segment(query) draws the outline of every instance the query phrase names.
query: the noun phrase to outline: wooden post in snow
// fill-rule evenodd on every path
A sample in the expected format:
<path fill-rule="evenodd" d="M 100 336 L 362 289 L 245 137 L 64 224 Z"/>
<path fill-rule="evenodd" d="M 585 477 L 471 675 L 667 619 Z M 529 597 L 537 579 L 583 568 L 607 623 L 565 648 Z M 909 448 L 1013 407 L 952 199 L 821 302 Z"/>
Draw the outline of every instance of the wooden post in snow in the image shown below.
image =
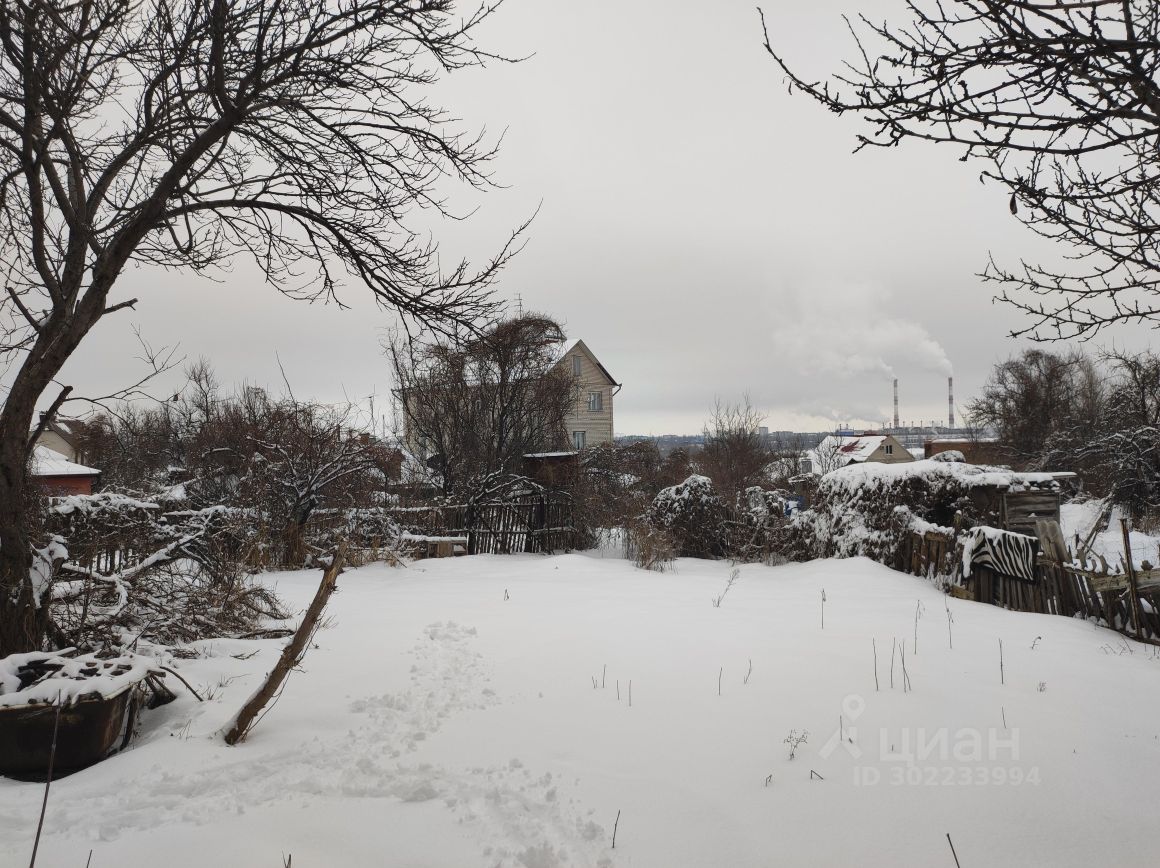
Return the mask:
<path fill-rule="evenodd" d="M 278 692 L 291 671 L 301 662 L 341 571 L 345 560 L 346 546 L 345 540 L 338 547 L 332 558 L 331 564 L 325 570 L 318 589 L 299 626 L 283 650 L 279 659 L 263 684 L 249 699 L 238 714 L 225 737 L 226 744 L 233 745 L 244 740 L 262 710 Z"/>
<path fill-rule="evenodd" d="M 1125 568 L 1128 584 L 1130 612 L 1133 624 L 1133 635 L 1137 638 L 1141 638 L 1141 618 L 1139 602 L 1139 596 L 1131 547 L 1129 529 L 1127 519 L 1121 518 L 1121 525 L 1125 555 Z"/>

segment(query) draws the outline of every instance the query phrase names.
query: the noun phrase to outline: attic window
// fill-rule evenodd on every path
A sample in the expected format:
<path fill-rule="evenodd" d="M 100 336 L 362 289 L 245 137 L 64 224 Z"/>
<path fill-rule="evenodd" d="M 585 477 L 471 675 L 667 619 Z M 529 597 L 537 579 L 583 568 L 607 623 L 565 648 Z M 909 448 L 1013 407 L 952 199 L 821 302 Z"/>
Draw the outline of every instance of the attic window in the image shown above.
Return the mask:
<path fill-rule="evenodd" d="M 582 363 L 580 355 L 574 355 L 572 358 L 572 372 L 574 376 L 579 376 L 581 373 L 581 367 Z"/>
<path fill-rule="evenodd" d="M 885 454 L 889 455 L 893 455 L 893 444 L 885 444 Z"/>
<path fill-rule="evenodd" d="M 588 393 L 587 404 L 588 411 L 597 412 L 602 411 L 602 392 L 598 391 Z"/>

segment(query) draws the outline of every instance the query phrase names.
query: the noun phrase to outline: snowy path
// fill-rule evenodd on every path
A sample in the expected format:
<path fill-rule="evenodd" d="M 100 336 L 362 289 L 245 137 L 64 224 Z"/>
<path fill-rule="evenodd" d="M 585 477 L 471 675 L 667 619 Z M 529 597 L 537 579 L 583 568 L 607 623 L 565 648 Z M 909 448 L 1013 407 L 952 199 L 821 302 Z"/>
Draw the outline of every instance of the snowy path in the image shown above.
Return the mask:
<path fill-rule="evenodd" d="M 255 686 L 277 654 L 280 642 L 209 641 L 200 660 L 178 661 L 185 676 L 215 695 L 200 706 L 187 697 L 148 716 L 133 750 L 53 785 L 40 866 L 103 865 L 274 866 L 290 851 L 296 866 L 614 866 L 953 865 L 944 835 L 951 834 L 963 866 L 1153 865 L 1147 808 L 1160 792 L 1160 657 L 1086 623 L 951 600 L 950 637 L 944 598 L 926 583 L 862 560 L 768 568 L 747 566 L 719 609 L 710 604 L 728 578 L 728 564 L 681 560 L 675 574 L 645 574 L 620 560 L 575 555 L 556 557 L 481 557 L 417 564 L 407 571 L 372 567 L 343 575 L 329 612 L 333 622 L 246 745 L 228 749 L 215 734 Z M 37 786 L 0 780 L 0 866 L 26 865 L 41 792 Z M 280 590 L 294 605 L 304 605 L 318 579 L 316 574 L 280 574 Z M 911 690 L 904 693 L 899 659 L 890 688 L 891 640 L 905 641 Z M 783 741 L 791 729 L 810 731 L 792 763 Z M 871 639 L 877 642 L 879 690 L 875 690 Z M 1000 684 L 998 639 L 1004 642 L 1004 683 Z M 615 851 L 609 847 L 617 810 L 621 815 Z"/>

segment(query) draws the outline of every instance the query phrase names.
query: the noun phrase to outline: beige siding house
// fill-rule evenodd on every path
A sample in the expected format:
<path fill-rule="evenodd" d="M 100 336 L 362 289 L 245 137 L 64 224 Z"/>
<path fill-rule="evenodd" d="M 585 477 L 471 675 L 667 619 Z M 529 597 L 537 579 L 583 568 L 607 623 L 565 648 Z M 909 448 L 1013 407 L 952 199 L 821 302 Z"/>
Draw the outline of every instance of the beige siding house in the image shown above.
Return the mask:
<path fill-rule="evenodd" d="M 915 458 L 898 439 L 891 435 L 877 435 L 869 433 L 858 435 L 829 435 L 812 452 L 810 459 L 814 472 L 823 474 L 835 469 L 854 463 L 874 462 L 879 463 L 896 463 L 913 462 Z"/>
<path fill-rule="evenodd" d="M 558 365 L 566 365 L 566 370 L 576 378 L 579 384 L 579 395 L 577 404 L 567 422 L 567 431 L 572 447 L 576 449 L 612 442 L 614 429 L 613 404 L 614 396 L 621 387 L 583 341 L 578 339 L 565 344 Z"/>
<path fill-rule="evenodd" d="M 36 442 L 37 446 L 48 448 L 57 454 L 65 457 L 68 461 L 80 463 L 84 457 L 80 449 L 81 437 L 83 430 L 83 423 L 78 420 L 64 419 L 54 419 L 47 424 L 45 430 L 41 432 Z"/>

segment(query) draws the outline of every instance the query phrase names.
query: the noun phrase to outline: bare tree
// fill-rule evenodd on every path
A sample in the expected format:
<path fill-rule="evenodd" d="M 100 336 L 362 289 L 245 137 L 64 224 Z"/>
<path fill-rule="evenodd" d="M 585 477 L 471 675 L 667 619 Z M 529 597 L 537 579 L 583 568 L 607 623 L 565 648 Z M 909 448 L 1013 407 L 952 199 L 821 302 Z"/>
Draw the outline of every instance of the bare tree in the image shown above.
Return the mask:
<path fill-rule="evenodd" d="M 773 458 L 769 443 L 758 430 L 764 418 L 751 404 L 749 397 L 745 396 L 740 403 L 728 405 L 717 400 L 705 429 L 703 447 L 695 454 L 695 461 L 701 473 L 709 477 L 720 494 L 731 504 L 747 488 L 768 483 L 768 466 Z"/>
<path fill-rule="evenodd" d="M 283 542 L 280 564 L 301 567 L 308 557 L 305 536 L 307 524 L 320 508 L 355 508 L 374 504 L 375 480 L 382 480 L 382 470 L 388 461 L 386 448 L 367 432 L 358 432 L 353 426 L 356 414 L 351 406 L 332 407 L 293 400 L 264 401 L 257 425 L 247 431 L 243 447 L 248 455 L 246 473 L 240 482 L 251 490 L 255 504 L 275 523 Z"/>
<path fill-rule="evenodd" d="M 560 361 L 559 351 L 565 336 L 559 324 L 546 316 L 530 315 L 501 321 L 481 335 L 448 336 L 435 334 L 416 341 L 396 336 L 387 345 L 406 442 L 413 453 L 432 462 L 445 494 L 461 490 L 470 481 L 493 473 L 518 472 L 524 454 L 568 448 L 566 422 L 578 402 L 578 384 L 573 374 Z"/>
<path fill-rule="evenodd" d="M 999 436 L 997 447 L 1013 465 L 1030 469 L 1067 469 L 1079 472 L 1087 492 L 1108 496 L 1140 519 L 1155 514 L 1160 505 L 1160 358 L 1150 351 L 1140 353 L 1104 352 L 1096 359 L 1076 350 L 1063 355 L 1030 349 L 995 366 L 980 396 L 969 405 L 973 420 L 994 430 Z"/>
<path fill-rule="evenodd" d="M 807 465 L 808 451 L 806 438 L 800 434 L 780 434 L 769 444 L 770 454 L 770 471 L 772 480 L 778 487 L 789 487 L 791 479 L 800 476 Z"/>
<path fill-rule="evenodd" d="M 820 475 L 825 475 L 846 465 L 848 460 L 842 450 L 844 444 L 841 436 L 835 434 L 823 438 L 814 449 L 811 464 L 812 469 Z"/>
<path fill-rule="evenodd" d="M 1092 335 L 1113 322 L 1160 320 L 1160 234 L 1154 230 L 1160 214 L 1160 156 L 1155 143 L 1160 130 L 1160 5 L 1126 0 L 1018 0 L 906 0 L 910 19 L 899 26 L 873 22 L 863 15 L 847 22 L 857 44 L 854 58 L 831 79 L 812 83 L 793 70 L 765 33 L 766 49 L 787 75 L 791 89 L 800 89 L 834 112 L 858 114 L 869 122 L 871 131 L 858 136 L 858 146 L 892 147 L 911 139 L 956 145 L 964 162 L 976 157 L 987 165 L 980 177 L 1000 182 L 1010 195 L 1009 210 L 1038 234 L 1061 243 L 1075 267 L 1024 265 L 1012 270 L 990 261 L 982 276 L 999 284 L 1001 299 L 1029 315 L 1030 324 L 1014 333 L 1040 340 Z"/>
<path fill-rule="evenodd" d="M 978 397 L 968 405 L 971 423 L 995 430 L 999 440 L 997 446 L 1014 466 L 1037 470 L 1071 464 L 1084 444 L 1092 438 L 1100 423 L 1104 397 L 1102 377 L 1093 360 L 1079 350 L 1063 354 L 1032 349 L 996 365 Z"/>
<path fill-rule="evenodd" d="M 1105 354 L 1103 361 L 1111 367 L 1099 424 L 1089 437 L 1084 438 L 1077 452 L 1113 501 L 1124 506 L 1138 519 L 1149 517 L 1154 521 L 1160 509 L 1160 358 L 1150 350 L 1139 354 L 1118 352 Z"/>
<path fill-rule="evenodd" d="M 31 545 L 25 502 L 31 424 L 36 405 L 73 352 L 102 318 L 137 302 L 114 294 L 119 276 L 133 263 L 206 273 L 238 256 L 251 256 L 280 291 L 294 297 L 334 299 L 344 276 L 366 285 L 382 304 L 431 323 L 468 323 L 493 312 L 489 283 L 513 252 L 513 240 L 478 271 L 464 264 L 443 272 L 434 245 L 403 222 L 413 206 L 447 213 L 438 185 L 445 176 L 485 188 L 492 145 L 456 129 L 446 112 L 426 101 L 423 91 L 442 73 L 488 60 L 471 36 L 497 3 L 460 18 L 450 0 L 333 0 L 148 0 L 6 0 L 0 7 L 0 259 L 6 294 L 0 306 L 0 360 L 13 374 L 0 416 L 0 655 L 40 647 L 46 611 L 30 579 Z M 67 396 L 67 386 L 52 400 L 50 415 Z"/>

